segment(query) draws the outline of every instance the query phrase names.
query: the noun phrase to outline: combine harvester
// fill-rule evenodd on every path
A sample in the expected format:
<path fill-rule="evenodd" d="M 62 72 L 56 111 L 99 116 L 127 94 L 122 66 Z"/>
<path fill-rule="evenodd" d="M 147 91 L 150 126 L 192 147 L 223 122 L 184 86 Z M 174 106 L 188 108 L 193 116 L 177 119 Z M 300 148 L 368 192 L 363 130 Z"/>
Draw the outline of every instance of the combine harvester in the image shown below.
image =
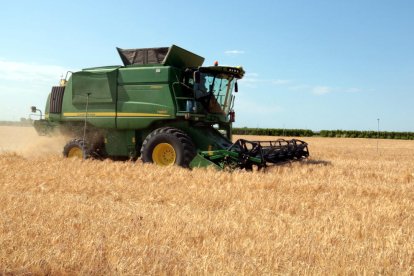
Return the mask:
<path fill-rule="evenodd" d="M 237 80 L 241 79 L 245 73 L 242 67 L 219 66 L 216 61 L 214 66 L 202 67 L 204 58 L 174 45 L 166 48 L 129 49 L 117 49 L 125 66 L 112 66 L 89 68 L 71 74 L 69 78 L 62 79 L 59 86 L 53 87 L 46 102 L 45 119 L 35 120 L 34 126 L 39 135 L 49 135 L 56 131 L 73 138 L 64 146 L 63 153 L 64 157 L 131 159 L 141 158 L 143 162 L 152 162 L 158 165 L 177 165 L 190 168 L 212 166 L 222 169 L 227 168 L 238 168 L 250 170 L 255 166 L 260 169 L 272 164 L 295 160 L 301 160 L 309 156 L 307 143 L 299 140 L 280 140 L 264 142 L 239 140 L 232 144 L 232 124 L 235 119 L 233 91 L 238 92 Z M 32 112 L 38 111 L 37 107 L 32 107 Z"/>

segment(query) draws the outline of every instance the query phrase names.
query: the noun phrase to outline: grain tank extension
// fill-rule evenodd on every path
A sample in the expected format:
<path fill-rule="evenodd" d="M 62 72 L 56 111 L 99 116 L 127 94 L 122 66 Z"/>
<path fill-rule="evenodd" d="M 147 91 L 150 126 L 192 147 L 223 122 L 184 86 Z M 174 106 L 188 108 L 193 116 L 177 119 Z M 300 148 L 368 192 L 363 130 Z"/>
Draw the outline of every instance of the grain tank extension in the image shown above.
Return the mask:
<path fill-rule="evenodd" d="M 293 160 L 298 160 L 308 157 L 307 143 L 299 140 L 280 140 L 265 142 L 256 142 L 241 140 L 232 143 L 232 124 L 234 120 L 234 94 L 238 89 L 237 80 L 241 79 L 245 73 L 242 67 L 219 66 L 219 65 L 203 67 L 204 58 L 174 45 L 170 47 L 138 49 L 117 49 L 124 65 L 89 68 L 71 74 L 69 78 L 62 79 L 60 85 L 52 88 L 46 103 L 45 118 L 35 121 L 34 125 L 39 135 L 48 135 L 58 132 L 72 138 L 63 149 L 64 157 L 131 159 L 141 158 L 143 162 L 151 162 L 161 165 L 178 165 L 184 167 L 214 166 L 220 168 L 241 168 L 250 169 L 255 165 L 261 168 L 271 164 Z"/>

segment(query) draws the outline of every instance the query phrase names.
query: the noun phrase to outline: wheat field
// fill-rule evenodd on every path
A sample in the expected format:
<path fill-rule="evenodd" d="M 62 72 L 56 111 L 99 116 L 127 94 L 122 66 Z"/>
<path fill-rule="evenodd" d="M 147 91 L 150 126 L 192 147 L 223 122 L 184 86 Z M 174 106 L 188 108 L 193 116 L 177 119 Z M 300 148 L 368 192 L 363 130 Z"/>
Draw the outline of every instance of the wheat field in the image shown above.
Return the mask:
<path fill-rule="evenodd" d="M 138 162 L 130 162 L 62 159 L 61 152 L 66 138 L 38 137 L 32 128 L 0 127 L 0 274 L 10 275 L 81 274 L 85 275 L 202 274 L 228 275 L 319 274 L 327 275 L 336 274 L 387 274 L 414 275 L 414 141 L 318 138 L 307 138 L 311 155 L 310 161 L 269 168 L 266 172 L 222 172 L 211 169 L 186 170 L 177 167 L 163 168 Z M 274 139 L 277 137 L 244 137 L 248 139 Z"/>

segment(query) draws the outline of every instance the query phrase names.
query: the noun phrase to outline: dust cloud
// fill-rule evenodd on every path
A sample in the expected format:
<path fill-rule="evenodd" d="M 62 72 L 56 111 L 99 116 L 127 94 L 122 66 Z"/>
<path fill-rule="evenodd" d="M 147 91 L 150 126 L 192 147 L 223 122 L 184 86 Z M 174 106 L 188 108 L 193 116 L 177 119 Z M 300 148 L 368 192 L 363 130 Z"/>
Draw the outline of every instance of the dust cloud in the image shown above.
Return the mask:
<path fill-rule="evenodd" d="M 67 142 L 67 138 L 61 135 L 51 136 L 39 136 L 33 127 L 2 126 L 0 126 L 0 153 L 11 152 L 27 157 L 39 157 L 47 155 L 61 155 L 65 144 Z"/>

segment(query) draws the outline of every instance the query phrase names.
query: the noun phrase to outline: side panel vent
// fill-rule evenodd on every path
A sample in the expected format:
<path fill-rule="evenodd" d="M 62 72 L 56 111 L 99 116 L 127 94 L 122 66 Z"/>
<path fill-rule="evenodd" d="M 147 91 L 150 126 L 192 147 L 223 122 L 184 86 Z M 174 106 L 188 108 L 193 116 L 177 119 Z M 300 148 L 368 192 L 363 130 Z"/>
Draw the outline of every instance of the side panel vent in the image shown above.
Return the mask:
<path fill-rule="evenodd" d="M 63 86 L 54 86 L 52 88 L 50 100 L 50 113 L 61 113 L 62 109 L 62 104 L 65 87 Z"/>

